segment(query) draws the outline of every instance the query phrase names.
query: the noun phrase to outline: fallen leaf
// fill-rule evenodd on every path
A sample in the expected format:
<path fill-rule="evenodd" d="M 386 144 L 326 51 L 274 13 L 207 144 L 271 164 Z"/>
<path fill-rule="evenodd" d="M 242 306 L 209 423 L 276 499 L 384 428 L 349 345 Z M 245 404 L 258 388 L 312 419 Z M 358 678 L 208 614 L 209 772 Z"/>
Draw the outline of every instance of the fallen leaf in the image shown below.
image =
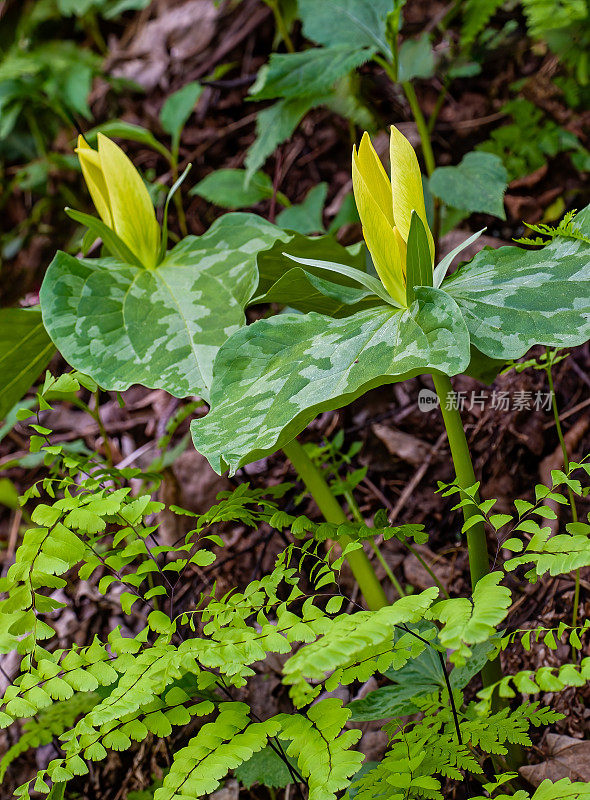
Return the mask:
<path fill-rule="evenodd" d="M 574 781 L 590 781 L 590 741 L 584 741 L 567 736 L 548 733 L 546 737 L 546 750 L 547 760 L 539 764 L 522 766 L 519 770 L 521 776 L 534 786 L 538 786 L 547 778 L 554 782 L 566 777 Z"/>

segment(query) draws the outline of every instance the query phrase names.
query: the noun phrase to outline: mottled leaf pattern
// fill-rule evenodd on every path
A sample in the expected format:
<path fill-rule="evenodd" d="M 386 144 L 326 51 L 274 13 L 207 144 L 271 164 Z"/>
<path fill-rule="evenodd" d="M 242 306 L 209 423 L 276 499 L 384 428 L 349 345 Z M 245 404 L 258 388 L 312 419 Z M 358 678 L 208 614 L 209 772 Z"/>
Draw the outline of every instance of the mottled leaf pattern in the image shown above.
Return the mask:
<path fill-rule="evenodd" d="M 515 247 L 483 250 L 470 262 L 444 281 L 441 288 L 455 299 L 465 319 L 473 345 L 486 355 L 497 359 L 510 359 L 522 357 L 534 343 L 557 347 L 569 347 L 584 343 L 590 336 L 590 246 L 582 241 L 559 237 L 541 250 L 529 251 Z"/>
<path fill-rule="evenodd" d="M 244 323 L 244 309 L 257 284 L 256 255 L 286 234 L 256 215 L 238 213 L 225 215 L 202 237 L 188 237 L 171 250 L 163 262 L 154 270 L 139 268 L 110 259 L 77 259 L 59 252 L 49 267 L 41 292 L 43 319 L 51 337 L 70 365 L 90 375 L 103 387 L 112 390 L 123 390 L 136 383 L 153 388 L 162 388 L 179 398 L 195 394 L 208 398 L 214 358 L 221 344 Z"/>
<path fill-rule="evenodd" d="M 363 311 L 341 320 L 314 313 L 303 315 L 286 314 L 257 322 L 239 331 L 222 347 L 217 358 L 211 400 L 212 409 L 206 417 L 192 422 L 193 439 L 197 450 L 206 456 L 215 470 L 222 473 L 229 466 L 231 474 L 242 465 L 258 459 L 292 440 L 319 412 L 343 406 L 372 388 L 435 369 L 452 375 L 462 371 L 469 363 L 469 341 L 467 332 L 456 304 L 440 290 L 424 287 L 416 290 L 418 302 L 406 310 L 383 306 Z"/>

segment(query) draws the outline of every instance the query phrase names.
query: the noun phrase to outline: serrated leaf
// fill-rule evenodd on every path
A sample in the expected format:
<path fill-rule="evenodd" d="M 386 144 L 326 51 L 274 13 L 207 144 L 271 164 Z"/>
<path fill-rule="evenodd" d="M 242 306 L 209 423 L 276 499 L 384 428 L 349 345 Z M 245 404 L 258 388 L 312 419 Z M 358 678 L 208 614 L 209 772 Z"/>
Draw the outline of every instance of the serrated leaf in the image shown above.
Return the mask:
<path fill-rule="evenodd" d="M 470 333 L 472 344 L 489 357 L 500 359 L 516 359 L 521 357 L 535 344 L 564 348 L 584 343 L 590 336 L 590 246 L 582 241 L 558 237 L 541 250 L 529 251 L 513 246 L 496 249 L 485 249 L 477 254 L 473 260 L 444 281 L 441 288 L 454 298 L 461 310 Z"/>
<path fill-rule="evenodd" d="M 206 456 L 215 470 L 221 472 L 229 466 L 232 473 L 241 466 L 274 451 L 294 438 L 319 412 L 340 407 L 374 387 L 434 369 L 450 374 L 460 373 L 469 361 L 469 342 L 466 329 L 454 303 L 440 290 L 424 287 L 417 290 L 417 302 L 410 310 L 381 306 L 339 320 L 313 313 L 306 315 L 287 314 L 257 322 L 233 335 L 221 350 L 215 364 L 215 374 L 211 397 L 212 409 L 206 417 L 192 422 L 193 439 L 197 450 Z"/>
<path fill-rule="evenodd" d="M 90 375 L 105 389 L 121 391 L 136 383 L 152 388 L 161 388 L 180 398 L 195 394 L 208 397 L 213 363 L 217 350 L 227 337 L 244 323 L 244 306 L 251 296 L 257 281 L 256 254 L 287 235 L 255 214 L 226 214 L 201 237 L 188 236 L 169 252 L 165 260 L 154 270 L 138 268 L 109 259 L 76 259 L 60 251 L 50 265 L 41 289 L 43 315 L 51 336 L 65 358 L 78 369 Z"/>
<path fill-rule="evenodd" d="M 289 99 L 282 99 L 259 113 L 256 120 L 256 139 L 249 149 L 245 161 L 248 181 L 265 162 L 279 144 L 290 137 L 301 120 L 311 108 L 322 103 L 324 98 L 306 96 Z"/>
<path fill-rule="evenodd" d="M 45 329 L 39 309 L 4 308 L 0 310 L 0 420 L 4 419 L 13 406 L 20 400 L 50 361 L 55 349 Z"/>
<path fill-rule="evenodd" d="M 385 54 L 389 52 L 385 34 L 387 16 L 392 9 L 392 0 L 321 0 L 299 0 L 298 4 L 300 16 L 303 23 L 303 31 L 306 37 L 319 44 L 330 46 L 341 45 L 356 48 L 364 47 L 373 48 Z"/>
<path fill-rule="evenodd" d="M 371 58 L 375 51 L 375 47 L 362 47 L 352 48 L 347 44 L 330 47 L 312 48 L 295 53 L 272 53 L 268 64 L 260 70 L 258 77 L 250 92 L 251 96 L 257 100 L 281 97 L 289 98 L 307 96 L 317 96 L 328 92 L 336 81 L 344 75 L 361 65 Z"/>
<path fill-rule="evenodd" d="M 490 153 L 475 151 L 466 154 L 459 165 L 442 167 L 435 169 L 430 179 L 429 186 L 431 192 L 450 207 L 472 212 L 487 213 L 502 219 L 506 219 L 503 202 L 508 180 L 507 172 L 500 158 Z"/>

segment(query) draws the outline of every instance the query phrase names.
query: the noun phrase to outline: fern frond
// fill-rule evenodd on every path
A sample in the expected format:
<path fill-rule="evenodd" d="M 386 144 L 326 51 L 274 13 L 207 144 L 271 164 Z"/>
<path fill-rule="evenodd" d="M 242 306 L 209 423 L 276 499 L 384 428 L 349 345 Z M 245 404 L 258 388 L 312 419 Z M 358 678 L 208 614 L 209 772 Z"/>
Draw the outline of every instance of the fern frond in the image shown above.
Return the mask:
<path fill-rule="evenodd" d="M 309 800 L 334 800 L 337 793 L 348 785 L 350 777 L 358 771 L 363 760 L 363 754 L 349 749 L 357 742 L 361 735 L 359 730 L 343 730 L 351 712 L 341 707 L 341 701 L 334 698 L 329 698 L 312 705 L 305 716 L 300 714 L 280 715 L 276 718 L 282 726 L 278 736 L 282 740 L 288 740 L 287 754 L 297 760 L 298 767 L 301 773 L 307 780 L 309 788 Z"/>
<path fill-rule="evenodd" d="M 511 594 L 509 588 L 499 585 L 503 573 L 495 572 L 485 576 L 478 581 L 471 598 L 455 598 L 440 601 L 431 607 L 425 614 L 428 618 L 439 620 L 444 625 L 439 632 L 439 640 L 442 645 L 455 651 L 451 656 L 453 663 L 463 665 L 471 654 L 470 645 L 485 641 L 493 635 L 497 626 L 505 617 L 511 602 Z"/>
<path fill-rule="evenodd" d="M 479 34 L 483 31 L 490 19 L 499 8 L 503 4 L 504 0 L 466 0 L 463 7 L 463 24 L 461 32 L 461 41 L 463 45 L 469 45 L 473 43 Z"/>
<path fill-rule="evenodd" d="M 325 681 L 327 673 L 331 673 L 325 688 L 335 687 L 338 683 L 350 683 L 355 680 L 365 680 L 376 671 L 384 671 L 394 664 L 398 668 L 404 665 L 411 656 L 418 655 L 426 645 L 408 634 L 404 634 L 393 645 L 396 626 L 421 620 L 438 594 L 438 589 L 433 587 L 419 594 L 405 597 L 375 612 L 364 611 L 338 617 L 320 639 L 299 649 L 284 665 L 284 681 L 291 687 L 290 692 L 296 706 L 304 705 L 320 693 L 321 687 L 309 685 L 308 681 L 319 682 Z"/>
<path fill-rule="evenodd" d="M 220 704 L 220 713 L 214 722 L 205 724 L 188 744 L 176 753 L 171 767 L 163 782 L 163 786 L 156 790 L 153 800 L 192 800 L 214 791 L 227 773 L 249 759 L 253 754 L 265 747 L 269 737 L 275 736 L 281 726 L 275 718 L 259 723 L 251 723 L 249 715 L 249 709 L 246 704 L 234 702 Z"/>

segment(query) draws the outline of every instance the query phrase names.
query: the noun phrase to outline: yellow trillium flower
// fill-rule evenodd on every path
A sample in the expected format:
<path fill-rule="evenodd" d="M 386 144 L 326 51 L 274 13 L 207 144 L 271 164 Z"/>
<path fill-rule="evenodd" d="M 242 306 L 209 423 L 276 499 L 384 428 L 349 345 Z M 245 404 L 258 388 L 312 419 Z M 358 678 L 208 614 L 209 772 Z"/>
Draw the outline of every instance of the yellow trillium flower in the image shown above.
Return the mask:
<path fill-rule="evenodd" d="M 90 147 L 81 135 L 78 139 L 78 145 L 75 151 L 78 156 L 84 178 L 97 211 L 103 222 L 118 235 L 143 266 L 150 269 L 157 265 L 160 243 L 160 229 L 149 193 L 140 175 L 123 150 L 107 137 L 98 132 L 97 151 Z"/>
<path fill-rule="evenodd" d="M 430 249 L 432 262 L 434 262 L 434 241 L 427 222 L 421 175 L 416 153 L 407 139 L 392 125 L 390 129 L 391 180 L 388 176 L 371 142 L 369 135 L 365 131 L 358 149 L 353 146 L 352 163 L 352 175 L 354 195 L 363 230 L 364 239 L 371 254 L 378 275 L 391 297 L 402 305 L 406 306 L 406 252 L 412 212 L 416 212 L 424 224 Z"/>

